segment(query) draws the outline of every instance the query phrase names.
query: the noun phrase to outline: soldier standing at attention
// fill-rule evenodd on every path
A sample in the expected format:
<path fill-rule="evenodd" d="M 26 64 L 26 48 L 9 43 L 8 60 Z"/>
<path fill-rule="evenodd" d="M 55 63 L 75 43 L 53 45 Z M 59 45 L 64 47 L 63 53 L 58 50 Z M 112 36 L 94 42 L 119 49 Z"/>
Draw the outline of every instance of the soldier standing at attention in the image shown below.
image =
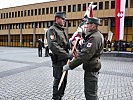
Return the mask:
<path fill-rule="evenodd" d="M 38 56 L 41 57 L 42 57 L 42 48 L 44 47 L 43 44 L 42 39 L 38 39 Z"/>
<path fill-rule="evenodd" d="M 98 28 L 97 28 L 100 23 L 99 19 L 97 18 L 87 18 L 86 20 L 87 28 L 85 34 L 85 42 L 83 44 L 81 51 L 75 59 L 67 65 L 63 66 L 63 69 L 64 71 L 71 70 L 77 67 L 82 64 L 83 64 L 84 74 L 84 87 L 85 89 L 84 88 L 85 96 L 86 100 L 98 100 L 97 94 L 98 84 L 98 77 L 99 71 L 101 67 L 100 56 L 102 54 L 104 46 L 104 40 L 103 36 L 98 30 Z"/>
<path fill-rule="evenodd" d="M 55 23 L 48 29 L 47 34 L 47 40 L 49 49 L 53 52 L 51 54 L 50 52 L 51 60 L 52 60 L 53 74 L 54 79 L 53 86 L 53 95 L 52 100 L 61 100 L 61 99 L 64 94 L 65 89 L 67 82 L 67 72 L 66 74 L 62 84 L 59 90 L 58 91 L 58 87 L 63 71 L 63 67 L 67 62 L 68 59 L 72 57 L 72 54 L 69 54 L 69 42 L 68 37 L 64 31 L 65 17 L 65 13 L 61 12 L 56 12 L 55 15 Z"/>

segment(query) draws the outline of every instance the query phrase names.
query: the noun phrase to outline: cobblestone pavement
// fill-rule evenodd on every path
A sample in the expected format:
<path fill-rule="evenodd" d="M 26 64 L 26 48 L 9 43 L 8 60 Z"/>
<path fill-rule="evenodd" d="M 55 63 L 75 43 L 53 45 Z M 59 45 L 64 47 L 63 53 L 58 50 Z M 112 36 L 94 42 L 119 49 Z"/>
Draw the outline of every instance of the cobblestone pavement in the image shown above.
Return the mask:
<path fill-rule="evenodd" d="M 51 62 L 49 57 L 38 57 L 37 48 L 22 48 L 4 47 L 0 47 L 0 100 L 51 100 L 52 94 L 52 81 L 53 83 L 52 71 Z M 101 59 L 102 63 L 102 69 L 100 70 L 99 79 L 99 88 L 98 92 L 99 100 L 133 100 L 133 69 L 133 58 L 106 57 L 102 57 Z M 79 67 L 69 72 L 68 78 L 68 82 L 65 94 L 63 98 L 63 100 L 85 100 L 84 94 L 84 90 L 83 79 L 84 72 L 81 67 L 80 65 Z M 44 51 L 43 49 L 43 53 L 44 55 Z"/>

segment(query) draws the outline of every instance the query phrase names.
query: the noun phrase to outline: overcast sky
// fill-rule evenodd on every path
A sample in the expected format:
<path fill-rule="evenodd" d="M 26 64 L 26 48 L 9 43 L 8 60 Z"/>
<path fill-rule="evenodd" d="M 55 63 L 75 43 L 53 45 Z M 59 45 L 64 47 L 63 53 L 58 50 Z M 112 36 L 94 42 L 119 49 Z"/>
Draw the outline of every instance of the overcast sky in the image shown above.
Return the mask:
<path fill-rule="evenodd" d="M 57 1 L 55 0 L 0 0 L 0 9 L 5 8 L 18 6 L 30 4 L 38 3 L 52 1 Z"/>

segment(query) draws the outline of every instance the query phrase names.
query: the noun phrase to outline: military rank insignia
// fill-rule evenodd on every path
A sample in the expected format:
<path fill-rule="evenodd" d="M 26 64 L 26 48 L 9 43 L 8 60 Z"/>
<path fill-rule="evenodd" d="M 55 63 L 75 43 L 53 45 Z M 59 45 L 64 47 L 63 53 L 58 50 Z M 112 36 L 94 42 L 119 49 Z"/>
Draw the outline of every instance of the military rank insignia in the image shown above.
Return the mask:
<path fill-rule="evenodd" d="M 91 47 L 92 45 L 92 43 L 87 43 L 87 47 Z"/>

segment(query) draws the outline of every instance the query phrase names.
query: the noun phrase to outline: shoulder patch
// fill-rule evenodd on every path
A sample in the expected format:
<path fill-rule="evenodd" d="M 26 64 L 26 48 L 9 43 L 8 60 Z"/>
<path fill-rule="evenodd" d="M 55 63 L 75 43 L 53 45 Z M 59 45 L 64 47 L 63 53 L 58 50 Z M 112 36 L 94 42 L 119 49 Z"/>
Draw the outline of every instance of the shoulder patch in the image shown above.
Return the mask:
<path fill-rule="evenodd" d="M 53 35 L 54 34 L 50 35 L 50 39 L 52 40 L 56 37 Z"/>
<path fill-rule="evenodd" d="M 87 43 L 87 47 L 91 47 L 92 45 L 92 43 Z"/>

